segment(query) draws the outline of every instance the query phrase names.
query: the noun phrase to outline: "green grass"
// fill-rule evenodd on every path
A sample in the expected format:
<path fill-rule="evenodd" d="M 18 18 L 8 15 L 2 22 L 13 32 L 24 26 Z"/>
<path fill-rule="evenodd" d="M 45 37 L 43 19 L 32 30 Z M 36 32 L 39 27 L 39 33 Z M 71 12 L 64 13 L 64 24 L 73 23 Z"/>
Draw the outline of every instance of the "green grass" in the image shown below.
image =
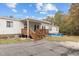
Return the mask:
<path fill-rule="evenodd" d="M 22 40 L 23 39 L 18 39 L 12 40 L 14 39 L 10 40 L 12 39 L 6 39 L 8 40 L 1 39 L 0 42 L 0 44 L 10 44 L 19 43 L 26 42 L 30 42 L 31 40 L 32 39 L 28 39 Z"/>
<path fill-rule="evenodd" d="M 47 40 L 52 41 L 74 41 L 79 42 L 79 36 L 64 36 L 62 37 L 47 37 Z"/>

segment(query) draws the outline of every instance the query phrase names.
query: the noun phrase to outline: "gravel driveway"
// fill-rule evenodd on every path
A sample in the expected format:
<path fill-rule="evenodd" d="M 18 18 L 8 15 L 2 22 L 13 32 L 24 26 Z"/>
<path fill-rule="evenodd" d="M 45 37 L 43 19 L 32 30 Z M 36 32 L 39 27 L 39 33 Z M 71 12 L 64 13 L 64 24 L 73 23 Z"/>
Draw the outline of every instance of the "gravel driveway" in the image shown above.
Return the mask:
<path fill-rule="evenodd" d="M 0 47 L 0 56 L 65 56 L 70 55 L 68 56 L 73 55 L 79 55 L 79 51 L 77 49 L 76 51 L 72 49 L 70 49 L 66 47 L 65 47 L 62 45 L 56 42 L 51 42 L 44 40 L 39 40 L 41 41 L 33 42 L 29 42 L 14 44 L 3 44 L 5 45 L 1 44 Z M 75 52 L 74 53 L 74 51 L 75 51 Z"/>

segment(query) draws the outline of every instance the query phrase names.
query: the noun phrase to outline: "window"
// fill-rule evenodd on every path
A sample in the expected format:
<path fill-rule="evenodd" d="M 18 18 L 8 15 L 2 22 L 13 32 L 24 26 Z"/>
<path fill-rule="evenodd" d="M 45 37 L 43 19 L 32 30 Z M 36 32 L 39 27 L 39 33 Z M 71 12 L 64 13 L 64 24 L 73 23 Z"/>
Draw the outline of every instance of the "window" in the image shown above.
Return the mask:
<path fill-rule="evenodd" d="M 39 29 L 39 25 L 37 25 L 37 29 Z"/>
<path fill-rule="evenodd" d="M 13 27 L 13 22 L 11 21 L 7 21 L 6 24 L 7 27 Z"/>
<path fill-rule="evenodd" d="M 36 29 L 36 25 L 34 25 L 34 32 Z"/>
<path fill-rule="evenodd" d="M 45 29 L 43 27 L 42 25 L 42 29 Z"/>
<path fill-rule="evenodd" d="M 45 27 L 44 25 L 44 29 L 47 29 Z"/>
<path fill-rule="evenodd" d="M 42 29 L 45 29 L 45 26 L 42 26 Z"/>
<path fill-rule="evenodd" d="M 57 29 L 56 27 L 56 31 L 59 31 L 58 27 Z"/>

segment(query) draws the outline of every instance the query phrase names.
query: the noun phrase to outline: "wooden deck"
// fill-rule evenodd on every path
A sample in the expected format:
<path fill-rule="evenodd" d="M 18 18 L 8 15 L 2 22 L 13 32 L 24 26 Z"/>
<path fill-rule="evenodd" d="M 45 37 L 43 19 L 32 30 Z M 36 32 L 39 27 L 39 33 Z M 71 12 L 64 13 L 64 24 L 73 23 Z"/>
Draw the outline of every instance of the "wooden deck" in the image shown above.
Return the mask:
<path fill-rule="evenodd" d="M 48 34 L 48 30 L 46 29 L 39 29 L 35 31 L 34 31 L 31 29 L 29 29 L 29 36 L 31 36 L 31 38 L 35 40 L 39 40 L 43 38 Z M 27 28 L 23 28 L 25 29 L 22 29 L 21 33 L 23 34 L 21 35 L 26 35 L 27 37 Z"/>

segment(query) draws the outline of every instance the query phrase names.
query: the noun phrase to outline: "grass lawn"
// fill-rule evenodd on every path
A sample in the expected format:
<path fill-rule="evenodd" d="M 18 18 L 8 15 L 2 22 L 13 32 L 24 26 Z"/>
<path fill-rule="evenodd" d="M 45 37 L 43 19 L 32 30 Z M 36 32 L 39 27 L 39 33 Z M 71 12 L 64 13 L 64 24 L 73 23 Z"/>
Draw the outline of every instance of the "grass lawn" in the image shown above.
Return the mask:
<path fill-rule="evenodd" d="M 6 39 L 8 40 L 1 39 L 0 42 L 0 44 L 10 44 L 19 43 L 26 42 L 30 42 L 32 40 L 30 39 L 23 39 L 25 40 L 20 39 L 16 39 L 12 40 L 14 39 L 10 40 L 12 39 Z"/>
<path fill-rule="evenodd" d="M 65 36 L 61 37 L 47 37 L 47 40 L 52 41 L 77 41 L 75 42 L 79 41 L 79 36 Z"/>

